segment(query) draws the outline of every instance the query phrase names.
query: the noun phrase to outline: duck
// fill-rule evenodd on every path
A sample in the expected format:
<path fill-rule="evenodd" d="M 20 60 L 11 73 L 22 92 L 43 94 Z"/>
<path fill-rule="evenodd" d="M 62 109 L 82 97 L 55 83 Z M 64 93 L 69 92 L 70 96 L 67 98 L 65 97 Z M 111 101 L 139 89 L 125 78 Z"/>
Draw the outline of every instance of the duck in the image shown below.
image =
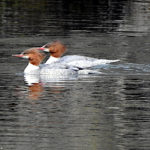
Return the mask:
<path fill-rule="evenodd" d="M 27 59 L 28 60 L 28 64 L 24 70 L 24 74 L 36 75 L 40 75 L 40 76 L 44 75 L 48 75 L 48 78 L 56 78 L 65 77 L 73 75 L 77 75 L 79 69 L 76 67 L 69 66 L 64 64 L 62 64 L 55 62 L 51 63 L 51 65 L 43 64 L 40 63 L 44 60 L 45 56 L 45 54 L 40 51 L 39 52 L 39 48 L 32 48 L 25 50 L 20 54 L 15 54 L 11 56 Z"/>
<path fill-rule="evenodd" d="M 67 65 L 76 67 L 84 69 L 87 68 L 93 67 L 99 65 L 107 64 L 117 62 L 121 60 L 117 59 L 115 60 L 101 59 L 90 57 L 78 55 L 69 55 L 63 56 L 63 55 L 66 51 L 66 47 L 62 42 L 58 41 L 53 41 L 55 42 L 48 43 L 39 48 L 39 50 L 43 50 L 42 51 L 50 53 L 50 55 L 48 59 L 45 64 L 50 64 L 54 62 L 57 62 L 61 64 L 67 64 Z"/>

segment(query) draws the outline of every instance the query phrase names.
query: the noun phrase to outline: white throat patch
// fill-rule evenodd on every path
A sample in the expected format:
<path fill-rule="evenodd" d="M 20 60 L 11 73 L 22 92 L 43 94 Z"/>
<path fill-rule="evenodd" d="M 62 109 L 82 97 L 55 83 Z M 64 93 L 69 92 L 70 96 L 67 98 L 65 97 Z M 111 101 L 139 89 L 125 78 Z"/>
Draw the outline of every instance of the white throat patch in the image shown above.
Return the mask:
<path fill-rule="evenodd" d="M 39 72 L 39 66 L 34 65 L 30 63 L 29 63 L 26 68 L 25 67 L 24 73 L 31 74 L 38 74 Z"/>
<path fill-rule="evenodd" d="M 45 64 L 50 64 L 59 60 L 61 58 L 55 58 L 57 57 L 50 56 L 48 60 L 47 60 Z"/>

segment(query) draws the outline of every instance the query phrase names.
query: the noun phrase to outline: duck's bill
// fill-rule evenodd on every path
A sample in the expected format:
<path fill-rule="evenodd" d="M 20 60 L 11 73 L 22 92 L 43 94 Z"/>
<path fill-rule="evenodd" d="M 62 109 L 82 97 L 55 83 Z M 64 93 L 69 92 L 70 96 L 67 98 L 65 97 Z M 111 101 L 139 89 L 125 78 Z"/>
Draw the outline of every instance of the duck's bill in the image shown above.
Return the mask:
<path fill-rule="evenodd" d="M 37 49 L 41 50 L 45 50 L 45 48 L 43 47 L 41 47 Z"/>
<path fill-rule="evenodd" d="M 22 54 L 16 54 L 11 56 L 18 57 L 28 59 L 29 57 Z"/>
<path fill-rule="evenodd" d="M 23 58 L 25 56 L 22 54 L 15 54 L 11 56 L 17 57 L 19 57 Z"/>
<path fill-rule="evenodd" d="M 50 52 L 48 48 L 40 47 L 39 50 L 41 50 L 45 52 Z"/>

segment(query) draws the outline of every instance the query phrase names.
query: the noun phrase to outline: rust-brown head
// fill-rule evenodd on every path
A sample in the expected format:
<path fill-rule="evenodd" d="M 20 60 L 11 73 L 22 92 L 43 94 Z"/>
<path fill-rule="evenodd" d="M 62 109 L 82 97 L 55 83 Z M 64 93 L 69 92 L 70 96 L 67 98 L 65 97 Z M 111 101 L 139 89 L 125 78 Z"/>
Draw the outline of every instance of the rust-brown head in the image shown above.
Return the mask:
<path fill-rule="evenodd" d="M 51 54 L 51 56 L 58 58 L 62 56 L 66 50 L 66 46 L 60 42 L 58 41 L 50 43 L 49 43 L 45 45 L 38 49 L 45 51 L 46 52 L 50 52 Z"/>
<path fill-rule="evenodd" d="M 34 65 L 38 66 L 43 60 L 45 57 L 45 55 L 39 51 L 39 48 L 31 48 L 26 50 L 20 54 L 12 55 L 13 56 L 23 58 L 28 59 L 31 64 Z"/>

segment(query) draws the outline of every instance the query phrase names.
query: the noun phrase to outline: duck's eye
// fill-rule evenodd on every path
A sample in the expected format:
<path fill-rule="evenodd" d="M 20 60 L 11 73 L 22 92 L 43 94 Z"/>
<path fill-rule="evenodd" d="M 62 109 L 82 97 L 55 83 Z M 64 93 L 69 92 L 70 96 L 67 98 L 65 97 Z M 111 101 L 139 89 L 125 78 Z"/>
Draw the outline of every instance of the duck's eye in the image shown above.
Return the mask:
<path fill-rule="evenodd" d="M 30 61 L 34 59 L 30 57 L 28 58 Z"/>

